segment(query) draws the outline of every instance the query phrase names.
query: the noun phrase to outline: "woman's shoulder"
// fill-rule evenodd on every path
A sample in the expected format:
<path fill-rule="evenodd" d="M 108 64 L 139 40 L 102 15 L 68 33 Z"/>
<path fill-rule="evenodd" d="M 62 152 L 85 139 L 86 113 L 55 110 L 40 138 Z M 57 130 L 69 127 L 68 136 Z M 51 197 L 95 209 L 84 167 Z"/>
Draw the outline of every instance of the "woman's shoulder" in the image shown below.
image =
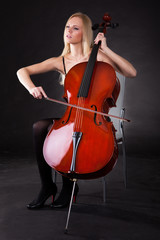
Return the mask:
<path fill-rule="evenodd" d="M 45 61 L 49 63 L 53 63 L 56 64 L 57 62 L 57 64 L 61 62 L 62 60 L 62 56 L 57 56 L 59 57 L 52 57 L 45 60 Z"/>
<path fill-rule="evenodd" d="M 60 72 L 63 71 L 62 68 L 63 64 L 62 60 L 62 56 L 57 56 L 59 57 L 52 57 L 45 60 L 46 64 L 50 65 L 53 69 L 54 70 L 56 70 Z"/>

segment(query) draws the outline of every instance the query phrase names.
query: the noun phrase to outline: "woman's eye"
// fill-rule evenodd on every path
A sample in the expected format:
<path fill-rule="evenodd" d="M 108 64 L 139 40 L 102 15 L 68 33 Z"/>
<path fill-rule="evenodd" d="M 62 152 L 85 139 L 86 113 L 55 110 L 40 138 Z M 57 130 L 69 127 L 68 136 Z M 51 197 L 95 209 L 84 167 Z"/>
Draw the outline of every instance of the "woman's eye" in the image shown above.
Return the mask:
<path fill-rule="evenodd" d="M 71 27 L 68 25 L 67 24 L 66 29 L 71 29 L 71 28 L 77 31 L 78 30 L 80 29 L 77 27 Z"/>

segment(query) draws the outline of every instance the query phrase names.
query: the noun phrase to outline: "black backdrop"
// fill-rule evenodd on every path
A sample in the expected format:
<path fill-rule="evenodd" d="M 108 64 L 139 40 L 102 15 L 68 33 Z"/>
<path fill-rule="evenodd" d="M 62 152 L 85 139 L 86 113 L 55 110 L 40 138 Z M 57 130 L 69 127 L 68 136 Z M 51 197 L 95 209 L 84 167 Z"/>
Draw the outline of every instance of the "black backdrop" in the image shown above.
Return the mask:
<path fill-rule="evenodd" d="M 76 1 L 48 0 L 40 1 L 5 1 L 1 7 L 1 90 L 0 96 L 1 100 L 0 111 L 1 115 L 0 122 L 0 132 L 1 136 L 0 141 L 0 152 L 32 153 L 32 124 L 36 121 L 42 118 L 61 116 L 65 109 L 64 107 L 44 101 L 40 101 L 33 99 L 19 82 L 16 76 L 16 71 L 21 67 L 42 61 L 53 56 L 58 56 L 61 52 L 63 48 L 63 35 L 64 25 L 69 16 L 73 13 L 79 11 L 88 14 L 94 23 L 101 22 L 102 17 L 105 12 L 109 12 L 113 22 L 118 22 L 120 26 L 116 29 L 108 31 L 107 40 L 109 47 L 120 55 L 127 59 L 134 65 L 138 72 L 137 78 L 131 79 L 127 79 L 126 83 L 125 100 L 124 105 L 126 109 L 126 117 L 132 120 L 131 123 L 125 123 L 125 129 L 127 152 L 129 154 L 148 156 L 158 156 L 159 136 L 159 122 L 160 118 L 159 107 L 159 89 L 160 85 L 159 76 L 159 39 L 158 7 L 154 1 L 150 1 L 114 0 L 103 0 L 99 1 L 87 0 Z M 63 89 L 58 83 L 58 74 L 53 72 L 33 77 L 34 84 L 43 86 L 48 96 L 61 99 L 63 93 Z"/>

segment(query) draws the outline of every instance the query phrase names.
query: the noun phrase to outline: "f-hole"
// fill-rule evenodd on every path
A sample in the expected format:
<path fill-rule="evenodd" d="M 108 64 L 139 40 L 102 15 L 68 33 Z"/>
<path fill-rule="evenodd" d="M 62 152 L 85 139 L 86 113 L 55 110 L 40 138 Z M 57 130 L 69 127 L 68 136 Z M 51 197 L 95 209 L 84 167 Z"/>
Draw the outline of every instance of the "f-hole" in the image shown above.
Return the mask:
<path fill-rule="evenodd" d="M 70 118 L 70 117 L 73 107 L 71 107 L 68 117 L 66 121 L 63 120 L 62 123 L 63 124 L 69 123 L 68 122 Z"/>
<path fill-rule="evenodd" d="M 97 116 L 97 113 L 94 113 L 94 123 L 98 126 L 99 126 L 103 123 L 101 122 L 97 123 L 97 118 L 96 120 Z M 93 110 L 97 111 L 97 109 L 96 105 L 91 105 L 91 108 L 94 108 L 92 107 L 96 108 Z"/>

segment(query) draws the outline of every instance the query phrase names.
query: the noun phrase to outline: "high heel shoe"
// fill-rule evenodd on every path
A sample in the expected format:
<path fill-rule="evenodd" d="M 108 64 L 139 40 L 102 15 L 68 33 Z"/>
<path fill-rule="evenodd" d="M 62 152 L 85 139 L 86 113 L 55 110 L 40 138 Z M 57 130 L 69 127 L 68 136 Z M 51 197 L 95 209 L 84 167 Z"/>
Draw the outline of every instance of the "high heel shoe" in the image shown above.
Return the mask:
<path fill-rule="evenodd" d="M 36 200 L 35 198 L 31 203 L 27 204 L 27 208 L 32 210 L 41 208 L 45 205 L 44 204 L 49 197 L 52 196 L 52 202 L 54 202 L 54 199 L 57 192 L 57 186 L 55 185 L 53 185 L 53 187 L 49 189 L 45 190 L 47 189 L 42 188 Z"/>
<path fill-rule="evenodd" d="M 59 196 L 50 206 L 52 208 L 64 208 L 68 206 L 69 206 L 69 205 L 71 198 L 73 183 L 72 186 L 68 188 L 66 187 L 62 187 L 62 189 Z M 76 182 L 74 193 L 73 200 L 74 204 L 76 202 L 76 198 L 79 190 L 79 188 Z"/>

